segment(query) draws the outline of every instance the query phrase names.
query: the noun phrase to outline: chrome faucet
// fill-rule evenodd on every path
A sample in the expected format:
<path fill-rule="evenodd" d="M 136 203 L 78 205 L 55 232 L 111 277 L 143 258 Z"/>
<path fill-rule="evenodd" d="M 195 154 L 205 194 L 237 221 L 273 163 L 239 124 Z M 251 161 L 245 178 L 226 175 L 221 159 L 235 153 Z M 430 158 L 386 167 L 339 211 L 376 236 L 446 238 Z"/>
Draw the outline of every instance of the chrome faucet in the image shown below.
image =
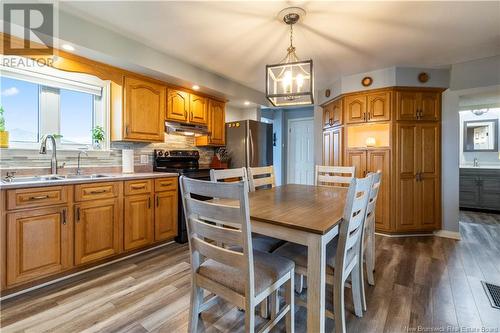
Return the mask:
<path fill-rule="evenodd" d="M 86 154 L 84 155 L 88 157 L 88 155 L 86 151 L 82 150 L 81 149 L 78 153 L 77 164 L 78 162 L 77 167 L 76 174 L 79 175 L 81 175 L 81 170 L 80 166 L 81 154 Z"/>
<path fill-rule="evenodd" d="M 41 144 L 39 152 L 41 154 L 46 154 L 47 152 L 47 139 L 51 138 L 52 146 L 51 169 L 51 174 L 57 174 L 57 163 L 56 146 L 56 142 L 55 138 L 51 135 L 44 135 L 41 139 Z"/>
<path fill-rule="evenodd" d="M 479 162 L 477 158 L 474 158 L 473 162 L 473 166 L 475 167 L 479 167 Z"/>

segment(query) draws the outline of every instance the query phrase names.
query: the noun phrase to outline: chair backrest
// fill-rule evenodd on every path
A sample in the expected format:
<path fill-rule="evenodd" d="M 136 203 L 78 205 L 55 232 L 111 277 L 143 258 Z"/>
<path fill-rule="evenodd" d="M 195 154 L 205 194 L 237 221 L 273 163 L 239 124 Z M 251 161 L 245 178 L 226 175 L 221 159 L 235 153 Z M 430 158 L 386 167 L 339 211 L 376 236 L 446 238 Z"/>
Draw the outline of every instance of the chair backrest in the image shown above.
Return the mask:
<path fill-rule="evenodd" d="M 250 191 L 254 191 L 263 187 L 267 188 L 270 187 L 275 187 L 275 179 L 274 170 L 273 166 L 267 166 L 263 167 L 248 167 L 248 174 Z"/>
<path fill-rule="evenodd" d="M 365 215 L 372 185 L 373 177 L 374 176 L 370 175 L 364 178 L 353 178 L 350 184 L 346 199 L 343 219 L 340 225 L 339 236 L 335 267 L 342 267 L 343 272 L 349 272 L 359 255 L 360 248 L 359 243 L 361 239 L 364 227 Z M 348 256 L 353 259 L 346 263 L 347 255 L 350 251 L 354 251 L 354 256 Z"/>
<path fill-rule="evenodd" d="M 200 256 L 237 268 L 242 272 L 242 283 L 247 282 L 247 290 L 253 297 L 254 287 L 253 258 L 248 197 L 248 184 L 242 181 L 229 183 L 221 182 L 212 182 L 192 179 L 181 176 L 180 181 L 183 204 L 186 221 L 193 273 L 196 273 L 201 262 Z M 234 251 L 223 247 L 222 244 L 242 247 L 242 252 Z M 196 199 L 191 195 L 218 198 L 207 201 Z"/>
<path fill-rule="evenodd" d="M 365 224 L 369 222 L 370 221 L 374 221 L 375 217 L 376 205 L 379 192 L 381 184 L 381 172 L 380 170 L 375 173 L 370 173 L 366 176 L 370 175 L 373 177 L 372 184 L 370 191 L 366 212 L 365 211 L 366 219 Z"/>
<path fill-rule="evenodd" d="M 223 181 L 227 181 L 228 180 L 233 182 L 238 181 L 242 181 L 247 182 L 248 180 L 246 168 L 242 167 L 243 168 L 225 169 L 218 170 L 212 169 L 210 171 L 210 180 L 213 182 Z"/>
<path fill-rule="evenodd" d="M 349 186 L 351 181 L 355 176 L 355 166 L 328 166 L 316 165 L 315 176 L 315 185 L 318 186 L 320 185 L 325 186 Z"/>

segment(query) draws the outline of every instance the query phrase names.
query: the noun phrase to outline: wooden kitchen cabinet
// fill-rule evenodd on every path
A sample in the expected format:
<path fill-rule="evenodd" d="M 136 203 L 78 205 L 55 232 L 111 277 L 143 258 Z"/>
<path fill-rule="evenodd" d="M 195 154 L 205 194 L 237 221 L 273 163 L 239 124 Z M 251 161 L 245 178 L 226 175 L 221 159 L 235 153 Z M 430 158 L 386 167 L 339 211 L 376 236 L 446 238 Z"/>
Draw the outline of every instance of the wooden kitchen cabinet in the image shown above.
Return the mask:
<path fill-rule="evenodd" d="M 190 94 L 189 107 L 190 110 L 189 115 L 189 122 L 193 124 L 203 125 L 207 125 L 208 121 L 208 98 L 200 96 L 194 94 Z"/>
<path fill-rule="evenodd" d="M 189 93 L 183 91 L 170 89 L 168 91 L 167 109 L 166 118 L 168 121 L 188 122 L 189 118 L 188 119 L 189 109 L 190 97 Z"/>
<path fill-rule="evenodd" d="M 125 196 L 124 203 L 124 249 L 129 250 L 145 246 L 151 244 L 153 241 L 153 203 L 152 205 L 153 198 L 152 193 L 144 194 Z"/>
<path fill-rule="evenodd" d="M 343 162 L 343 153 L 344 155 L 343 146 L 343 139 L 344 127 L 337 127 L 332 129 L 326 130 L 323 133 L 323 165 L 336 166 L 341 166 Z"/>
<path fill-rule="evenodd" d="M 440 123 L 426 123 L 422 124 L 414 123 L 398 123 L 396 127 L 397 139 L 396 183 L 398 196 L 396 196 L 396 231 L 429 231 L 439 229 L 441 217 L 440 206 Z"/>
<path fill-rule="evenodd" d="M 397 120 L 409 120 L 436 121 L 440 120 L 441 112 L 441 93 L 434 91 L 404 90 L 397 90 L 395 99 L 396 107 Z"/>
<path fill-rule="evenodd" d="M 360 123 L 366 122 L 367 118 L 367 98 L 365 94 L 361 95 L 349 95 L 344 98 L 345 118 L 347 124 L 351 124 Z"/>
<path fill-rule="evenodd" d="M 372 93 L 367 95 L 367 122 L 384 121 L 389 121 L 391 114 L 391 105 L 392 101 L 391 96 L 392 92 L 387 91 L 376 93 Z"/>
<path fill-rule="evenodd" d="M 6 244 L 7 248 L 6 263 L 6 282 L 8 287 L 14 285 L 38 279 L 53 274 L 61 272 L 72 267 L 73 263 L 72 256 L 72 224 L 72 217 L 67 206 L 57 206 L 59 207 L 41 208 L 7 213 Z"/>
<path fill-rule="evenodd" d="M 326 128 L 334 126 L 343 125 L 343 120 L 342 97 L 327 104 L 323 108 L 323 127 Z"/>
<path fill-rule="evenodd" d="M 364 178 L 367 170 L 366 159 L 366 150 L 348 150 L 346 153 L 346 165 L 349 166 L 355 166 L 356 170 L 354 171 L 356 172 L 355 177 L 358 178 Z"/>
<path fill-rule="evenodd" d="M 210 99 L 208 103 L 208 127 L 209 135 L 198 137 L 196 139 L 196 146 L 225 146 L 225 103 Z"/>
<path fill-rule="evenodd" d="M 167 91 L 166 86 L 144 80 L 131 77 L 125 77 L 123 87 L 123 119 L 124 127 L 123 140 L 157 142 L 164 142 L 164 123 L 166 108 L 166 97 Z"/>
<path fill-rule="evenodd" d="M 159 192 L 155 194 L 155 205 L 154 228 L 154 241 L 160 241 L 170 239 L 176 236 L 178 231 L 177 214 L 178 195 L 177 191 L 165 191 L 163 192 Z"/>
<path fill-rule="evenodd" d="M 120 225 L 122 220 L 121 215 L 122 204 L 118 198 L 105 199 L 83 202 L 75 204 L 75 265 L 84 264 L 118 254 L 120 251 Z"/>

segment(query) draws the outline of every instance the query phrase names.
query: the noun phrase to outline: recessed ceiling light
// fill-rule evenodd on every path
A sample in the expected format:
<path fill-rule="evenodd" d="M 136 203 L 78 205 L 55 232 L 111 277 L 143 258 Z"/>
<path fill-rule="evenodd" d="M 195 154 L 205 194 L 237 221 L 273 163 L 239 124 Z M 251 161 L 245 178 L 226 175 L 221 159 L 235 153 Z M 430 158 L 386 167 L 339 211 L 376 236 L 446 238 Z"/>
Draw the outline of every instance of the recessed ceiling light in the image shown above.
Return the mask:
<path fill-rule="evenodd" d="M 193 85 L 192 88 L 194 90 L 199 90 L 200 88 L 201 87 L 197 85 Z"/>
<path fill-rule="evenodd" d="M 61 48 L 62 46 L 62 50 L 63 49 L 67 51 L 75 51 L 75 49 L 72 45 L 68 44 L 62 44 Z"/>
<path fill-rule="evenodd" d="M 245 101 L 244 104 L 246 106 L 250 105 L 250 102 L 249 101 Z"/>

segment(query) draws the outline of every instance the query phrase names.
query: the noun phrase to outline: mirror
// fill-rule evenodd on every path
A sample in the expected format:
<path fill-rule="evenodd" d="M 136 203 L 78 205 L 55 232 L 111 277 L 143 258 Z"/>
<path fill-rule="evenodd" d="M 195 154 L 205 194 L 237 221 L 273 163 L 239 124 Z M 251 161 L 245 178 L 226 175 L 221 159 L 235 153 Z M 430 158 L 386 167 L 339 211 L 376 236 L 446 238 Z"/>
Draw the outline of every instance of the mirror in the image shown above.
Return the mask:
<path fill-rule="evenodd" d="M 479 151 L 488 152 L 493 152 L 498 151 L 498 119 L 488 119 L 490 120 L 464 121 L 464 137 L 463 152 L 475 152 Z"/>

